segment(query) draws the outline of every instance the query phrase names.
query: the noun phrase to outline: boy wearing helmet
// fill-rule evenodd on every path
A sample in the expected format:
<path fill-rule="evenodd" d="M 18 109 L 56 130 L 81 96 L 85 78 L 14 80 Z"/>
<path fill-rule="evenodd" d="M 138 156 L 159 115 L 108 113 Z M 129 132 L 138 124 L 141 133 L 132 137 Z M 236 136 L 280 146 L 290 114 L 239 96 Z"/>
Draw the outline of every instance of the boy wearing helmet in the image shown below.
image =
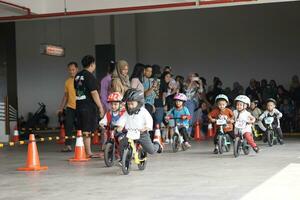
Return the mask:
<path fill-rule="evenodd" d="M 231 110 L 226 106 L 229 104 L 229 100 L 227 96 L 223 94 L 219 94 L 215 99 L 215 103 L 217 107 L 212 110 L 209 114 L 208 117 L 211 123 L 216 123 L 217 119 L 224 119 L 227 121 L 227 125 L 224 128 L 224 133 L 229 135 L 232 139 L 234 138 L 233 131 L 233 122 L 234 124 L 233 115 L 234 117 L 232 110 Z M 215 133 L 214 142 L 215 147 L 213 152 L 216 154 L 218 154 L 218 135 L 216 134 Z"/>
<path fill-rule="evenodd" d="M 123 99 L 125 103 L 126 111 L 121 117 L 116 124 L 118 126 L 117 131 L 122 133 L 123 129 L 127 130 L 126 136 L 120 142 L 121 154 L 128 143 L 127 137 L 134 140 L 138 140 L 141 145 L 146 153 L 152 154 L 156 153 L 161 153 L 163 149 L 160 141 L 160 137 L 161 137 L 159 133 L 155 133 L 153 143 L 152 142 L 149 133 L 149 131 L 153 130 L 153 121 L 152 117 L 148 111 L 144 107 L 144 92 L 136 89 L 128 89 L 125 93 Z"/>
<path fill-rule="evenodd" d="M 174 96 L 175 106 L 169 111 L 168 112 L 165 119 L 166 119 L 167 122 L 169 120 L 169 116 L 172 116 L 172 118 L 183 118 L 181 119 L 175 119 L 177 123 L 179 132 L 182 136 L 184 141 L 184 146 L 185 144 L 186 148 L 190 148 L 191 146 L 188 141 L 188 133 L 187 131 L 189 127 L 189 120 L 191 120 L 190 112 L 189 112 L 188 108 L 184 106 L 184 104 L 187 100 L 187 98 L 183 93 L 179 93 Z M 170 137 L 172 138 L 172 132 Z"/>
<path fill-rule="evenodd" d="M 272 117 L 274 116 L 276 120 L 274 120 L 273 125 L 275 127 L 274 129 L 278 136 L 281 144 L 283 143 L 283 134 L 280 125 L 280 117 L 281 119 L 283 115 L 282 114 L 277 108 L 276 110 L 276 100 L 271 98 L 268 98 L 266 102 L 266 111 L 263 112 L 261 116 L 260 114 L 259 121 L 259 126 L 265 133 L 266 129 L 266 128 L 264 124 L 263 123 L 264 118 L 268 117 Z M 266 134 L 264 134 L 264 142 L 266 142 Z"/>
<path fill-rule="evenodd" d="M 243 128 L 242 133 L 244 137 L 247 141 L 248 143 L 253 149 L 257 154 L 259 150 L 259 149 L 254 140 L 252 135 L 252 131 L 251 127 L 255 122 L 255 117 L 252 116 L 251 113 L 246 110 L 250 105 L 251 104 L 250 100 L 247 96 L 243 95 L 240 95 L 235 98 L 236 110 L 234 110 L 234 120 L 235 122 L 239 121 L 246 122 L 247 124 L 245 128 Z M 234 132 L 237 136 L 239 130 L 236 128 L 235 128 Z"/>

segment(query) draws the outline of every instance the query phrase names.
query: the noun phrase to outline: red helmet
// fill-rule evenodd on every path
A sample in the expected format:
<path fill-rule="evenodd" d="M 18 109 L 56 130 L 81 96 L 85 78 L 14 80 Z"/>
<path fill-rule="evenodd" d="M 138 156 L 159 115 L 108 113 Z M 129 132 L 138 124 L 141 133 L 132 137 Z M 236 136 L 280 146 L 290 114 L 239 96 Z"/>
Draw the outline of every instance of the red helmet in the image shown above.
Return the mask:
<path fill-rule="evenodd" d="M 121 102 L 123 97 L 122 96 L 119 92 L 115 92 L 111 93 L 108 97 L 107 102 Z"/>

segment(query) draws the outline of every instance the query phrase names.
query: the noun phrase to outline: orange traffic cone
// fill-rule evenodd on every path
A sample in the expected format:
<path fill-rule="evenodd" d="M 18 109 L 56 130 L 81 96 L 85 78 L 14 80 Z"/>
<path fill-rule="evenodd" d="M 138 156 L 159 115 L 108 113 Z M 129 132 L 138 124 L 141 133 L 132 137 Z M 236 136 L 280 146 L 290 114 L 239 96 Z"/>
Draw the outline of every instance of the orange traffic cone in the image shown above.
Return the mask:
<path fill-rule="evenodd" d="M 90 158 L 87 158 L 84 145 L 83 141 L 82 134 L 81 130 L 78 130 L 77 133 L 76 144 L 75 149 L 75 153 L 74 158 L 69 159 L 70 162 L 82 162 L 90 160 Z"/>
<path fill-rule="evenodd" d="M 211 123 L 209 124 L 208 125 L 208 129 L 207 136 L 208 138 L 212 138 L 213 136 L 213 127 Z"/>
<path fill-rule="evenodd" d="M 200 129 L 201 131 L 201 126 L 199 121 L 198 120 L 195 124 L 194 131 L 194 140 L 197 141 L 201 141 L 201 136 Z"/>
<path fill-rule="evenodd" d="M 98 130 L 96 130 L 94 134 L 92 139 L 92 143 L 93 145 L 97 145 L 100 144 L 100 138 L 98 134 Z"/>
<path fill-rule="evenodd" d="M 16 129 L 15 127 L 13 136 L 12 141 L 16 143 L 17 142 L 19 142 L 19 132 L 17 128 Z"/>
<path fill-rule="evenodd" d="M 62 124 L 60 128 L 60 137 L 59 135 L 60 138 L 58 142 L 56 143 L 61 144 L 65 144 L 65 137 L 66 135 L 64 125 Z"/>
<path fill-rule="evenodd" d="M 30 134 L 29 139 L 28 150 L 27 157 L 27 161 L 26 166 L 22 168 L 19 168 L 16 170 L 21 171 L 35 171 L 46 170 L 49 168 L 46 166 L 40 166 L 40 162 L 38 152 L 36 143 L 34 134 Z"/>

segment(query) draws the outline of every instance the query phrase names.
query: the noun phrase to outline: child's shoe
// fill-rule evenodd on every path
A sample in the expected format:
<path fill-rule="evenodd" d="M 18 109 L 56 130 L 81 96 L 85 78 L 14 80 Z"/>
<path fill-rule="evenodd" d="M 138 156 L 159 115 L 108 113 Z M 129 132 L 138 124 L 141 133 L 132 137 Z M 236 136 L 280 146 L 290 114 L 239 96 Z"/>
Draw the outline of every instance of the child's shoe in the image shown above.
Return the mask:
<path fill-rule="evenodd" d="M 257 146 L 252 148 L 254 149 L 253 150 L 257 153 L 259 152 L 259 147 Z"/>
<path fill-rule="evenodd" d="M 213 152 L 214 154 L 218 154 L 219 153 L 218 148 L 218 146 L 216 144 L 214 151 Z"/>
<path fill-rule="evenodd" d="M 187 149 L 191 148 L 191 145 L 187 142 L 184 143 L 184 144 Z"/>

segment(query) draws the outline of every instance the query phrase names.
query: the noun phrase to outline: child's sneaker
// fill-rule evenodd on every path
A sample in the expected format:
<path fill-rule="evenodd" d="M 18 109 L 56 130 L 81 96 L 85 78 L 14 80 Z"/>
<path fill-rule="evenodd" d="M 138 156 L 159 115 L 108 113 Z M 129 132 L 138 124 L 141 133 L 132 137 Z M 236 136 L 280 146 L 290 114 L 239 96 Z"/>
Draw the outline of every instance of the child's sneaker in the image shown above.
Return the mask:
<path fill-rule="evenodd" d="M 163 145 L 161 141 L 161 137 L 160 133 L 155 133 L 154 137 L 153 142 L 159 144 L 159 148 L 157 152 L 158 153 L 162 153 L 163 149 Z"/>
<path fill-rule="evenodd" d="M 219 153 L 218 148 L 218 146 L 215 146 L 215 148 L 213 152 L 214 154 L 218 154 Z"/>
<path fill-rule="evenodd" d="M 259 147 L 257 146 L 252 148 L 254 149 L 253 150 L 257 153 L 259 152 Z"/>
<path fill-rule="evenodd" d="M 184 144 L 187 149 L 191 148 L 191 145 L 187 142 L 184 143 Z"/>

